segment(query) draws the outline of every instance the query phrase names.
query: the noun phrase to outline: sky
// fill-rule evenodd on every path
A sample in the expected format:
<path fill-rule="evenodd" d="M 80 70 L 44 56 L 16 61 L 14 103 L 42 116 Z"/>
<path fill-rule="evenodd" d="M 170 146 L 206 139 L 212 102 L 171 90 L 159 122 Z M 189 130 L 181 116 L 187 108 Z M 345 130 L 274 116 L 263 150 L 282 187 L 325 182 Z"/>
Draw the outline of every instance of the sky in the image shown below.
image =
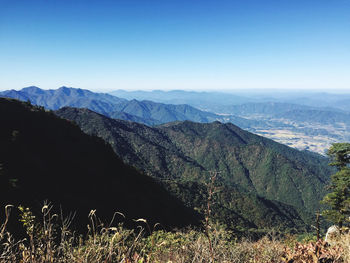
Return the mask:
<path fill-rule="evenodd" d="M 339 90 L 350 91 L 350 0 L 174 0 L 94 0 L 0 0 L 0 90 L 17 89 L 33 85 L 47 90 L 65 86 L 101 91 L 109 91 L 118 89 L 141 90 L 164 89 L 208 90 L 261 89 L 283 89 Z"/>

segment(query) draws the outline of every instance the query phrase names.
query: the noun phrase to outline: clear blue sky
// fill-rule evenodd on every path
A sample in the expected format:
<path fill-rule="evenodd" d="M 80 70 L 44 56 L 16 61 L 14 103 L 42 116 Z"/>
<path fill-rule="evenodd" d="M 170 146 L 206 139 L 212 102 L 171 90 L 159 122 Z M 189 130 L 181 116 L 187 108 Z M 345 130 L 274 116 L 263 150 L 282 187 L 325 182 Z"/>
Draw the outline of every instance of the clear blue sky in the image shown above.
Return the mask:
<path fill-rule="evenodd" d="M 257 88 L 302 89 L 350 89 L 350 0 L 230 0 L 226 1 L 216 0 L 139 0 L 110 1 L 100 0 L 0 0 L 0 89 L 19 89 L 26 86 L 35 85 L 45 89 L 67 86 L 105 91 L 116 89 L 170 89 L 213 90 Z"/>

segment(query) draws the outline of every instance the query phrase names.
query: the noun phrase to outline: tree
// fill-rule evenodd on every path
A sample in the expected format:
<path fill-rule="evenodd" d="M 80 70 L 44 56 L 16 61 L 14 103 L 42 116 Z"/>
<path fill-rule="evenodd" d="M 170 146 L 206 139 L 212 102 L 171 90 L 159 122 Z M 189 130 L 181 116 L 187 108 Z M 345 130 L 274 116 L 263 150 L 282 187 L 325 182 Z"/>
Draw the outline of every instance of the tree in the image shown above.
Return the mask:
<path fill-rule="evenodd" d="M 331 166 L 337 167 L 337 172 L 331 176 L 331 182 L 329 188 L 331 192 L 327 194 L 324 198 L 322 202 L 330 207 L 328 210 L 323 211 L 323 215 L 331 221 L 337 224 L 341 228 L 344 222 L 348 221 L 350 214 L 350 149 L 350 143 L 334 143 L 327 152 L 328 156 L 332 159 Z"/>

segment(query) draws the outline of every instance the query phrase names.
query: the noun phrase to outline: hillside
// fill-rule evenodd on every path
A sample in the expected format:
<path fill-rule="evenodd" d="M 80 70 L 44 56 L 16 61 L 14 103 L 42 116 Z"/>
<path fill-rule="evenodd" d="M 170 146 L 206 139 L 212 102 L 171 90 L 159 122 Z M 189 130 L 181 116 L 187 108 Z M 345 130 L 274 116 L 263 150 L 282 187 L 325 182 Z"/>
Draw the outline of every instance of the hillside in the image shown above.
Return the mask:
<path fill-rule="evenodd" d="M 160 127 L 177 146 L 188 156 L 194 159 L 200 164 L 210 169 L 218 170 L 225 174 L 225 181 L 228 183 L 236 183 L 267 198 L 276 200 L 299 207 L 304 207 L 309 210 L 318 206 L 318 201 L 324 194 L 323 186 L 328 177 L 325 173 L 327 162 L 321 158 L 294 150 L 285 146 L 264 138 L 245 131 L 232 124 L 223 124 L 216 122 L 209 124 L 201 124 L 189 122 L 169 124 Z"/>
<path fill-rule="evenodd" d="M 326 159 L 319 156 L 295 150 L 259 136 L 254 135 L 231 124 L 224 124 L 217 122 L 206 124 L 195 123 L 187 121 L 171 123 L 152 128 L 141 124 L 118 120 L 114 120 L 85 109 L 64 108 L 56 112 L 57 115 L 75 122 L 87 133 L 96 135 L 104 139 L 111 144 L 114 150 L 123 160 L 159 180 L 174 194 L 180 197 L 189 206 L 200 210 L 205 200 L 207 190 L 205 184 L 210 176 L 210 171 L 221 172 L 216 184 L 221 190 L 217 196 L 215 213 L 218 219 L 232 226 L 238 223 L 243 227 L 261 228 L 276 226 L 292 226 L 303 225 L 300 216 L 307 221 L 310 213 L 314 212 L 319 206 L 319 201 L 325 193 L 324 187 L 328 178 L 329 172 Z M 267 215 L 273 215 L 270 219 Z"/>
<path fill-rule="evenodd" d="M 158 222 L 165 228 L 182 227 L 191 224 L 197 224 L 199 218 L 196 213 L 186 207 L 178 200 L 170 195 L 157 183 L 149 177 L 139 173 L 133 168 L 124 164 L 114 153 L 111 147 L 99 138 L 85 134 L 75 125 L 52 114 L 30 104 L 8 99 L 0 99 L 0 161 L 1 167 L 0 200 L 1 204 L 25 205 L 39 212 L 44 200 L 50 200 L 57 208 L 62 207 L 65 213 L 77 211 L 75 221 L 79 229 L 85 229 L 87 221 L 87 215 L 91 209 L 96 209 L 98 215 L 105 220 L 111 220 L 114 212 L 118 211 L 124 213 L 128 225 L 134 225 L 133 219 L 146 218 L 151 225 Z M 115 220 L 120 221 L 120 216 Z"/>

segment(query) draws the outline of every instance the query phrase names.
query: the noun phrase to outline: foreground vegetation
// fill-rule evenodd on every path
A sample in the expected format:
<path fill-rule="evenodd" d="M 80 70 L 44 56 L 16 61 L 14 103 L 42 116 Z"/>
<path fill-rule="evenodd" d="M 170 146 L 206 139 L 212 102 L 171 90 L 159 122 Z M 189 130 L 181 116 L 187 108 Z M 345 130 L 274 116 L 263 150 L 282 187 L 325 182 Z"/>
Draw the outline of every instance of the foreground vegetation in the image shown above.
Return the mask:
<path fill-rule="evenodd" d="M 210 224 L 202 230 L 188 229 L 184 231 L 178 231 L 168 232 L 161 230 L 160 226 L 150 227 L 144 219 L 138 219 L 140 226 L 138 230 L 129 230 L 120 225 L 115 226 L 103 225 L 93 210 L 88 216 L 90 221 L 86 235 L 77 235 L 70 227 L 72 218 L 65 219 L 53 213 L 51 205 L 45 205 L 42 209 L 42 214 L 36 217 L 28 208 L 18 207 L 20 223 L 25 231 L 25 236 L 21 238 L 14 238 L 7 230 L 7 226 L 11 220 L 11 212 L 18 209 L 11 206 L 5 207 L 5 217 L 0 229 L 0 262 L 29 262 L 33 263 L 44 262 L 135 262 L 139 263 L 144 262 L 257 262 L 350 262 L 350 234 L 344 234 L 330 246 L 321 240 L 316 242 L 314 238 L 309 236 L 301 240 L 294 236 L 278 236 L 273 234 L 267 235 L 256 241 L 252 241 L 245 239 L 238 240 L 231 232 L 216 224 Z"/>

